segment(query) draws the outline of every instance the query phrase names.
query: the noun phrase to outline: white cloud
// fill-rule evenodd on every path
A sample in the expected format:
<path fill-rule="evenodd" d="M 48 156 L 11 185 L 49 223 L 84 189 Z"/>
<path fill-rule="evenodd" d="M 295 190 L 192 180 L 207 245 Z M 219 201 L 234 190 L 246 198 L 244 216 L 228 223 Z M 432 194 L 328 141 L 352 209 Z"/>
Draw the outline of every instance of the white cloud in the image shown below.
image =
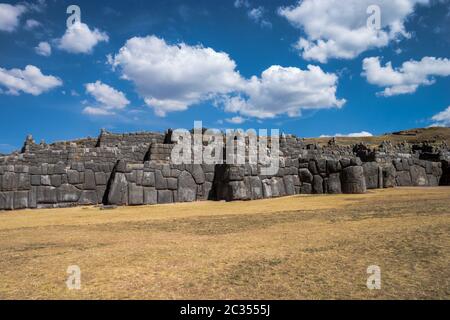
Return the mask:
<path fill-rule="evenodd" d="M 95 28 L 91 30 L 88 25 L 84 24 L 85 23 L 76 22 L 68 28 L 62 38 L 58 40 L 58 47 L 61 49 L 71 53 L 82 53 L 86 54 L 91 53 L 94 47 L 100 42 L 108 42 L 109 38 L 107 34 Z"/>
<path fill-rule="evenodd" d="M 432 119 L 435 123 L 431 125 L 433 126 L 450 126 L 450 106 L 443 111 L 433 116 Z"/>
<path fill-rule="evenodd" d="M 62 85 L 62 81 L 58 78 L 50 75 L 48 76 L 42 74 L 40 69 L 32 65 L 27 65 L 24 70 L 18 69 L 7 70 L 0 67 L 0 85 L 2 85 L 8 89 L 7 94 L 18 95 L 21 91 L 25 93 L 31 94 L 36 96 Z"/>
<path fill-rule="evenodd" d="M 250 9 L 247 14 L 250 19 L 256 23 L 261 25 L 261 27 L 272 27 L 272 24 L 264 18 L 264 9 L 261 5 L 260 7 Z"/>
<path fill-rule="evenodd" d="M 157 115 L 162 116 L 169 112 L 186 110 L 190 106 L 210 99 L 216 103 L 225 107 L 225 111 L 258 118 L 271 118 L 286 113 L 290 116 L 298 116 L 302 109 L 319 109 L 341 107 L 346 101 L 336 99 L 337 75 L 323 72 L 320 67 L 310 65 L 306 71 L 296 68 L 273 66 L 264 71 L 259 79 L 255 76 L 245 80 L 236 69 L 236 64 L 226 53 L 213 51 L 213 49 L 200 46 L 190 46 L 184 43 L 171 45 L 153 35 L 143 38 L 131 38 L 120 50 L 118 54 L 108 59 L 114 68 L 120 68 L 123 78 L 132 81 L 136 86 L 138 92 L 147 104 L 154 109 Z"/>
<path fill-rule="evenodd" d="M 101 82 L 102 81 L 97 81 L 94 83 L 89 83 L 85 85 L 87 93 L 93 96 L 98 103 L 100 103 L 102 109 L 108 110 L 113 109 L 122 109 L 126 107 L 130 103 L 129 101 L 122 92 L 115 89 L 108 85 Z"/>
<path fill-rule="evenodd" d="M 335 74 L 325 73 L 319 66 L 308 65 L 307 70 L 303 70 L 293 67 L 272 66 L 263 72 L 260 78 L 255 76 L 250 79 L 243 90 L 243 95 L 231 97 L 226 97 L 224 100 L 225 110 L 231 112 L 237 112 L 243 115 L 259 118 L 273 118 L 278 115 L 285 114 L 292 117 L 299 116 L 302 110 L 315 109 L 340 108 L 345 104 L 345 100 L 340 100 L 336 98 L 337 83 L 338 79 Z"/>
<path fill-rule="evenodd" d="M 238 8 L 243 7 L 248 7 L 246 8 L 250 7 L 250 4 L 248 0 L 235 0 L 234 5 L 234 7 Z"/>
<path fill-rule="evenodd" d="M 213 51 L 213 49 L 200 46 L 190 46 L 183 43 L 175 45 L 168 44 L 162 39 L 153 36 L 149 36 L 144 38 L 136 37 L 129 39 L 116 55 L 110 60 L 115 68 L 120 66 L 123 78 L 130 80 L 135 84 L 139 93 L 144 99 L 147 105 L 153 108 L 158 115 L 163 116 L 168 112 L 186 110 L 189 106 L 207 99 L 212 95 L 229 93 L 239 87 L 243 80 L 235 70 L 236 64 L 226 53 Z"/>
<path fill-rule="evenodd" d="M 40 55 L 45 56 L 47 57 L 51 55 L 52 51 L 50 44 L 47 42 L 40 42 L 38 46 L 36 47 L 35 48 L 36 53 Z"/>
<path fill-rule="evenodd" d="M 342 134 L 338 133 L 332 136 L 328 135 L 321 135 L 320 138 L 343 137 L 371 137 L 374 135 L 369 132 L 365 131 L 361 131 L 361 132 L 345 134 Z"/>
<path fill-rule="evenodd" d="M 12 32 L 15 31 L 19 24 L 19 20 L 21 15 L 27 11 L 27 8 L 23 5 L 15 5 L 15 6 L 8 4 L 0 3 L 0 31 Z"/>
<path fill-rule="evenodd" d="M 25 29 L 30 30 L 34 29 L 42 25 L 41 24 L 39 21 L 32 19 L 27 19 L 25 25 Z"/>
<path fill-rule="evenodd" d="M 83 114 L 85 114 L 95 116 L 110 116 L 115 114 L 114 112 L 101 108 L 96 107 L 92 107 L 88 106 L 83 109 Z"/>
<path fill-rule="evenodd" d="M 363 71 L 362 75 L 365 76 L 368 82 L 381 87 L 385 87 L 384 91 L 378 94 L 385 96 L 390 96 L 410 93 L 414 93 L 420 85 L 432 85 L 435 81 L 433 76 L 450 76 L 450 60 L 445 58 L 425 57 L 418 61 L 411 60 L 404 62 L 400 68 L 396 69 L 393 68 L 391 62 L 387 62 L 385 66 L 381 66 L 379 57 L 372 57 L 363 59 Z"/>
<path fill-rule="evenodd" d="M 239 116 L 235 116 L 235 117 L 225 119 L 228 123 L 237 124 L 241 124 L 245 122 L 247 120 Z"/>
<path fill-rule="evenodd" d="M 279 8 L 278 13 L 287 19 L 293 26 L 303 30 L 306 36 L 299 39 L 296 46 L 304 59 L 315 60 L 325 63 L 331 58 L 352 59 L 368 49 L 386 47 L 392 40 L 411 36 L 405 31 L 404 24 L 405 20 L 414 10 L 415 4 L 427 4 L 429 0 L 347 0 L 343 3 L 339 0 L 304 0 L 293 6 Z M 381 11 L 381 29 L 367 28 L 367 22 L 368 17 L 367 10 L 370 5 L 378 5 Z"/>

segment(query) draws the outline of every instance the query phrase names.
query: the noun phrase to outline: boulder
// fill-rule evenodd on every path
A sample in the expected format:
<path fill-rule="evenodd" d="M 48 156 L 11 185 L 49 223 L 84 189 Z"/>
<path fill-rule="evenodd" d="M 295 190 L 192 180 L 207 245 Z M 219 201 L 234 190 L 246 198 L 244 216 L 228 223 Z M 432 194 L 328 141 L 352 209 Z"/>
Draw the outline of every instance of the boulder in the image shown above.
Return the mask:
<path fill-rule="evenodd" d="M 332 194 L 341 194 L 342 192 L 341 186 L 340 175 L 339 173 L 333 173 L 331 174 L 330 174 L 326 182 L 326 187 L 327 193 Z"/>
<path fill-rule="evenodd" d="M 426 169 L 422 167 L 417 165 L 414 165 L 410 167 L 411 181 L 413 186 L 427 186 L 428 184 L 428 178 L 426 173 Z"/>
<path fill-rule="evenodd" d="M 62 202 L 73 203 L 78 202 L 79 199 L 81 194 L 81 191 L 72 185 L 68 184 L 65 184 L 60 186 L 57 190 L 57 196 L 58 202 Z"/>
<path fill-rule="evenodd" d="M 313 193 L 318 194 L 322 194 L 324 193 L 323 186 L 323 178 L 319 175 L 314 175 L 312 186 L 312 189 Z"/>
<path fill-rule="evenodd" d="M 107 204 L 116 205 L 123 205 L 127 204 L 128 200 L 128 185 L 125 174 L 121 172 L 116 172 L 113 178 L 109 191 L 107 198 Z"/>
<path fill-rule="evenodd" d="M 180 202 L 192 202 L 196 200 L 197 186 L 195 181 L 190 173 L 186 171 L 182 171 L 179 177 L 178 178 L 178 190 L 177 197 L 178 197 L 177 201 Z"/>
<path fill-rule="evenodd" d="M 140 205 L 144 204 L 144 188 L 141 186 L 136 185 L 136 183 L 129 183 L 128 186 L 128 198 L 129 196 L 128 204 L 131 205 Z"/>
<path fill-rule="evenodd" d="M 313 179 L 313 176 L 309 170 L 305 168 L 301 168 L 300 170 L 299 168 L 299 177 L 301 182 L 304 183 L 312 183 Z"/>
<path fill-rule="evenodd" d="M 169 190 L 158 190 L 158 204 L 165 204 L 172 203 L 173 201 L 173 192 Z"/>
<path fill-rule="evenodd" d="M 367 162 L 363 164 L 364 175 L 367 189 L 375 189 L 379 187 L 379 175 L 378 164 L 374 162 Z"/>
<path fill-rule="evenodd" d="M 364 171 L 362 166 L 351 166 L 346 168 L 342 172 L 342 181 L 341 185 L 343 193 L 352 194 L 365 193 L 367 189 L 364 175 Z"/>

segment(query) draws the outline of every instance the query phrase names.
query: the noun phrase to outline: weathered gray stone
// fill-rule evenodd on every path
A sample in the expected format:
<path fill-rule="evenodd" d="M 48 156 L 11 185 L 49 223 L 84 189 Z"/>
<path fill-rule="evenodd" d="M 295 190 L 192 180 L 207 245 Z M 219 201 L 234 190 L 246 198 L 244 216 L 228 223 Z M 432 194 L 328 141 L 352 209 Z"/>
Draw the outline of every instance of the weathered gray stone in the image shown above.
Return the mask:
<path fill-rule="evenodd" d="M 107 199 L 108 199 L 108 204 L 117 205 L 123 205 L 127 204 L 128 200 L 128 184 L 124 173 L 120 172 L 116 172 L 116 173 L 112 181 Z"/>
<path fill-rule="evenodd" d="M 157 204 L 158 203 L 158 199 L 157 195 L 158 195 L 156 188 L 152 187 L 145 187 L 144 190 L 144 204 L 149 205 Z"/>
<path fill-rule="evenodd" d="M 49 175 L 42 175 L 41 178 L 41 185 L 44 186 L 51 186 L 51 180 Z"/>
<path fill-rule="evenodd" d="M 167 179 L 163 177 L 162 173 L 160 170 L 156 170 L 158 171 L 155 171 L 155 183 L 156 189 L 161 190 L 167 189 Z M 158 202 L 159 204 L 159 199 Z"/>
<path fill-rule="evenodd" d="M 32 186 L 29 192 L 29 196 L 28 203 L 29 208 L 36 208 L 37 206 L 37 187 L 33 186 Z"/>
<path fill-rule="evenodd" d="M 86 190 L 95 190 L 96 188 L 95 177 L 94 172 L 90 169 L 86 169 L 85 173 L 84 174 L 84 184 L 83 189 Z"/>
<path fill-rule="evenodd" d="M 178 186 L 178 179 L 176 178 L 167 178 L 167 185 L 169 190 L 177 190 Z"/>
<path fill-rule="evenodd" d="M 178 178 L 178 202 L 191 202 L 196 200 L 197 186 L 195 181 L 190 173 L 186 171 L 183 171 Z"/>
<path fill-rule="evenodd" d="M 131 205 L 140 205 L 144 204 L 144 188 L 141 186 L 139 186 L 134 183 L 129 183 L 128 186 L 128 193 L 129 199 L 128 204 Z"/>
<path fill-rule="evenodd" d="M 354 194 L 361 193 L 365 193 L 367 189 L 364 175 L 364 171 L 362 166 L 352 166 L 345 168 L 342 172 L 342 181 L 341 185 L 343 193 Z"/>
<path fill-rule="evenodd" d="M 5 191 L 11 191 L 16 190 L 17 186 L 17 182 L 15 173 L 11 172 L 6 172 L 3 174 L 2 185 L 2 190 Z"/>
<path fill-rule="evenodd" d="M 328 176 L 326 183 L 326 185 L 327 193 L 332 194 L 341 194 L 342 192 L 341 186 L 340 175 L 339 173 L 333 173 Z"/>
<path fill-rule="evenodd" d="M 367 162 L 363 164 L 364 174 L 367 189 L 374 189 L 378 188 L 378 179 L 379 181 L 378 172 L 378 165 L 374 162 Z"/>
<path fill-rule="evenodd" d="M 31 185 L 34 186 L 39 186 L 41 183 L 41 176 L 39 175 L 32 175 L 31 178 Z"/>
<path fill-rule="evenodd" d="M 262 183 L 259 177 L 257 176 L 253 176 L 249 177 L 249 182 L 251 190 L 251 198 L 254 199 L 261 199 L 263 196 L 263 190 Z"/>
<path fill-rule="evenodd" d="M 76 203 L 80 199 L 81 191 L 72 185 L 68 184 L 62 184 L 57 190 L 57 196 L 58 202 L 72 203 Z"/>
<path fill-rule="evenodd" d="M 283 179 L 279 177 L 273 177 L 271 180 L 272 196 L 274 197 L 278 197 L 285 196 L 286 194 Z"/>
<path fill-rule="evenodd" d="M 323 178 L 319 175 L 315 175 L 313 179 L 312 187 L 313 189 L 313 193 L 318 194 L 322 194 L 324 193 L 323 186 Z"/>
<path fill-rule="evenodd" d="M 241 200 L 250 200 L 251 195 L 250 195 L 244 182 L 245 181 L 230 181 L 228 184 L 228 195 L 227 199 L 228 201 Z"/>
<path fill-rule="evenodd" d="M 27 173 L 19 173 L 17 174 L 16 175 L 18 180 L 17 182 L 17 186 L 18 190 L 29 190 L 31 186 L 30 181 L 30 175 Z"/>
<path fill-rule="evenodd" d="M 165 204 L 172 203 L 173 201 L 173 192 L 169 190 L 158 190 L 158 204 Z"/>
<path fill-rule="evenodd" d="M 16 191 L 14 194 L 14 209 L 18 210 L 19 209 L 23 209 L 28 208 L 28 197 L 29 199 L 28 191 Z"/>
<path fill-rule="evenodd" d="M 309 183 L 302 183 L 300 193 L 303 194 L 312 194 L 312 185 Z"/>
<path fill-rule="evenodd" d="M 154 187 L 155 185 L 155 173 L 153 172 L 144 172 L 143 175 L 142 185 L 148 187 Z"/>
<path fill-rule="evenodd" d="M 313 176 L 309 170 L 305 168 L 301 168 L 300 170 L 299 168 L 299 177 L 301 182 L 304 183 L 312 183 L 313 179 Z"/>
<path fill-rule="evenodd" d="M 270 179 L 264 179 L 263 181 L 262 179 L 262 183 L 263 197 L 266 198 L 272 198 L 272 194 L 271 181 Z"/>
<path fill-rule="evenodd" d="M 399 186 L 410 186 L 412 185 L 411 176 L 409 171 L 397 171 L 396 174 L 396 185 Z"/>
<path fill-rule="evenodd" d="M 102 172 L 95 172 L 95 184 L 98 185 L 106 185 L 107 183 L 106 173 Z"/>
<path fill-rule="evenodd" d="M 342 168 L 340 162 L 337 160 L 327 160 L 327 172 L 330 173 L 335 173 L 341 171 Z"/>
<path fill-rule="evenodd" d="M 427 186 L 428 184 L 428 180 L 425 168 L 422 167 L 417 165 L 415 165 L 410 167 L 411 181 L 414 186 Z"/>
<path fill-rule="evenodd" d="M 395 187 L 396 183 L 396 171 L 395 167 L 391 164 L 387 165 L 388 166 L 383 167 L 383 187 L 386 188 L 390 188 Z"/>
<path fill-rule="evenodd" d="M 295 193 L 294 180 L 292 175 L 288 175 L 283 177 L 285 188 L 286 195 L 294 195 Z"/>
<path fill-rule="evenodd" d="M 41 204 L 54 204 L 58 202 L 56 188 L 48 186 L 41 186 L 37 187 L 37 202 Z"/>
<path fill-rule="evenodd" d="M 82 205 L 94 205 L 99 203 L 98 198 L 98 196 L 96 190 L 83 190 L 81 193 L 78 203 Z"/>
<path fill-rule="evenodd" d="M 74 170 L 68 170 L 67 173 L 69 183 L 74 185 L 77 184 L 81 183 L 80 174 L 78 171 Z"/>
<path fill-rule="evenodd" d="M 0 192 L 0 210 L 13 210 L 14 208 L 14 192 Z"/>
<path fill-rule="evenodd" d="M 55 187 L 57 187 L 61 186 L 62 182 L 61 175 L 53 175 L 50 177 L 51 183 L 51 185 Z"/>

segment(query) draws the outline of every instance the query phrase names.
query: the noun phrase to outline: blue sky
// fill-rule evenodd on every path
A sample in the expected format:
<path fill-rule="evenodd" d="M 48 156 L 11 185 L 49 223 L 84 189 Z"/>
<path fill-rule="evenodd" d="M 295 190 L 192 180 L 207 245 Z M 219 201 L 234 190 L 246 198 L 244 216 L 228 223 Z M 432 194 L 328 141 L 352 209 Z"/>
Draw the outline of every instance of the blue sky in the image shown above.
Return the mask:
<path fill-rule="evenodd" d="M 279 128 L 283 131 L 305 137 L 366 132 L 374 135 L 408 128 L 450 124 L 450 1 L 405 0 L 383 1 L 340 1 L 338 6 L 333 0 L 275 1 L 240 0 L 170 1 L 76 1 L 81 10 L 81 21 L 70 27 L 66 26 L 67 7 L 74 3 L 65 1 L 0 2 L 0 153 L 20 148 L 26 135 L 31 133 L 37 142 L 44 138 L 46 142 L 98 135 L 101 127 L 116 132 L 143 131 L 161 131 L 169 128 L 192 128 L 194 120 L 202 120 L 205 127 L 214 128 Z M 380 7 L 381 27 L 372 31 L 366 31 L 367 6 L 374 3 Z"/>

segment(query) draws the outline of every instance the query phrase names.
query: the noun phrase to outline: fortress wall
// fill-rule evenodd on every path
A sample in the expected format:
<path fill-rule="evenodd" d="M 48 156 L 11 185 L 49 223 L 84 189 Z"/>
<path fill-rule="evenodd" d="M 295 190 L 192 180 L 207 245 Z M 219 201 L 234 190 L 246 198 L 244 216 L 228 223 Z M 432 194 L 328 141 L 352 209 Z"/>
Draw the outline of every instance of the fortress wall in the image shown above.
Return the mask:
<path fill-rule="evenodd" d="M 27 138 L 23 152 L 0 157 L 0 210 L 106 204 L 111 205 L 135 205 L 210 200 L 248 200 L 286 196 L 295 194 L 352 193 L 362 193 L 369 189 L 403 186 L 433 186 L 450 184 L 450 161 L 444 156 L 449 153 L 427 153 L 427 160 L 421 159 L 424 153 L 412 151 L 411 147 L 406 145 L 395 151 L 389 150 L 373 151 L 360 146 L 330 146 L 305 145 L 302 139 L 290 136 L 280 138 L 280 168 L 277 174 L 269 176 L 261 174 L 261 165 L 176 165 L 169 162 L 173 145 L 164 143 L 165 135 L 151 133 L 116 135 L 103 132 L 98 139 L 85 139 L 72 142 L 61 142 L 49 145 L 37 144 Z M 360 154 L 365 161 L 355 154 Z"/>

